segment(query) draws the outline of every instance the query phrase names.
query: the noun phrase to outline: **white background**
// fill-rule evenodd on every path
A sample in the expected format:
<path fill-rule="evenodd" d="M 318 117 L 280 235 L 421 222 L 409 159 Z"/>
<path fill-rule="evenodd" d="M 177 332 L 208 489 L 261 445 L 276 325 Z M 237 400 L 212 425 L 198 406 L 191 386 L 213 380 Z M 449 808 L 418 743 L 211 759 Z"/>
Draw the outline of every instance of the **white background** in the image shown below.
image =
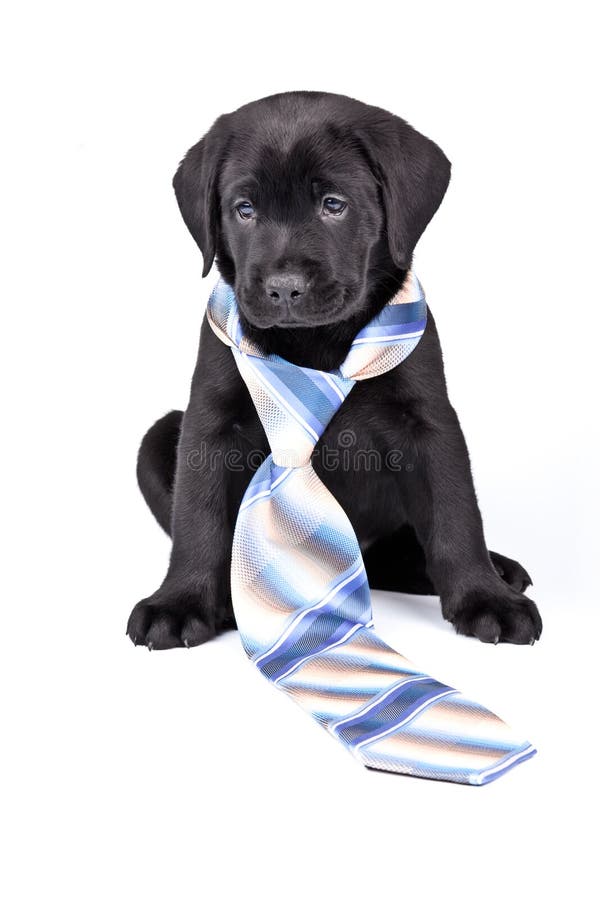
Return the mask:
<path fill-rule="evenodd" d="M 459 897 L 590 896 L 594 848 L 585 814 L 597 804 L 596 675 L 597 515 L 598 168 L 596 43 L 592 3 L 258 2 L 251 3 L 105 2 L 7 3 L 2 24 L 2 263 L 3 477 L 2 745 L 3 893 L 7 898 L 320 897 Z M 536 647 L 488 646 L 455 635 L 432 598 L 373 597 L 378 633 L 425 669 L 491 707 L 538 747 L 538 756 L 491 785 L 479 789 L 369 772 L 249 666 L 234 631 L 199 649 L 151 654 L 125 639 L 130 606 L 159 586 L 170 547 L 143 504 L 133 474 L 139 439 L 155 417 L 186 405 L 200 322 L 212 279 L 201 282 L 201 257 L 179 217 L 170 182 L 179 159 L 221 113 L 264 95 L 287 89 L 330 89 L 388 108 L 440 143 L 454 165 L 448 197 L 419 245 L 415 265 L 441 332 L 451 396 L 465 430 L 490 547 L 520 559 L 530 571 L 546 629 Z"/>

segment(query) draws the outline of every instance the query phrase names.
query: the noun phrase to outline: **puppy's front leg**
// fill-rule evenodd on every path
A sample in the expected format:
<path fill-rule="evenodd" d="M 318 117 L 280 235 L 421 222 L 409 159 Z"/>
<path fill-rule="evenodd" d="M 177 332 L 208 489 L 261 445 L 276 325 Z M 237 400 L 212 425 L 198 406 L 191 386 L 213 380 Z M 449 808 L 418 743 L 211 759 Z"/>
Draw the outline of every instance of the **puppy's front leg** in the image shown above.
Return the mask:
<path fill-rule="evenodd" d="M 240 441 L 240 424 L 249 401 L 244 395 L 245 389 L 229 350 L 213 334 L 205 318 L 202 326 L 198 360 L 193 378 L 189 405 L 184 416 L 178 445 L 171 524 L 172 550 L 167 574 L 159 590 L 135 606 L 129 618 L 127 632 L 134 643 L 147 645 L 151 650 L 199 645 L 225 628 L 235 626 L 230 596 L 230 562 L 233 526 L 243 492 L 252 474 L 247 465 L 247 455 Z M 260 443 L 260 434 L 253 439 Z"/>
<path fill-rule="evenodd" d="M 403 483 L 403 498 L 406 513 L 425 552 L 427 571 L 441 599 L 443 616 L 462 634 L 473 635 L 486 642 L 532 643 L 539 638 L 543 626 L 536 604 L 501 578 L 486 548 L 481 517 L 475 493 L 466 443 L 456 413 L 448 401 L 435 325 L 430 315 L 423 344 L 401 368 L 416 414 L 416 426 L 412 437 L 415 462 L 413 471 L 406 474 Z"/>

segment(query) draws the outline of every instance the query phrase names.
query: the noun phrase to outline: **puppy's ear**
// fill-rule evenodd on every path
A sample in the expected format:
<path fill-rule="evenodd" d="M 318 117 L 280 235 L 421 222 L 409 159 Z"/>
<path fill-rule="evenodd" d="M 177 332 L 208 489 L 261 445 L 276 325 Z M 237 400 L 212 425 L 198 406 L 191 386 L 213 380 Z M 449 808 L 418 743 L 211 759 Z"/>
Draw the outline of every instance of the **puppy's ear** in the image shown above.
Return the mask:
<path fill-rule="evenodd" d="M 449 184 L 451 164 L 442 151 L 435 143 L 418 132 L 400 118 L 382 111 L 382 116 L 361 129 L 359 135 L 373 171 L 382 191 L 390 254 L 398 267 L 404 269 L 409 267 L 414 249 L 420 237 L 439 206 Z"/>
<path fill-rule="evenodd" d="M 176 198 L 184 221 L 201 251 L 203 258 L 203 268 L 202 277 L 206 276 L 210 270 L 214 260 L 219 222 L 218 176 L 228 142 L 227 114 L 217 119 L 207 134 L 189 150 L 176 171 L 173 182 Z"/>

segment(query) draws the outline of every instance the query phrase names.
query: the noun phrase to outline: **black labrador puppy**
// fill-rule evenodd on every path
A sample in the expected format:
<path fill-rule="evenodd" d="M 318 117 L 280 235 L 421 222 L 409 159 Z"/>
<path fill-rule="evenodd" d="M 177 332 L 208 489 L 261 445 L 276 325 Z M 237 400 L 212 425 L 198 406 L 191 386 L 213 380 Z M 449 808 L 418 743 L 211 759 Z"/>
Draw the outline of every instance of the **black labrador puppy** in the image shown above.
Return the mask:
<path fill-rule="evenodd" d="M 183 159 L 172 182 L 183 219 L 203 254 L 205 276 L 215 260 L 224 279 L 235 288 L 244 330 L 264 349 L 303 366 L 330 370 L 343 362 L 355 334 L 380 310 L 403 283 L 415 245 L 442 200 L 450 179 L 450 163 L 439 147 L 393 114 L 344 96 L 317 92 L 290 92 L 267 97 L 221 117 Z M 370 586 L 393 591 L 440 594 L 443 615 L 459 632 L 489 642 L 533 643 L 543 628 L 537 607 L 522 593 L 532 582 L 521 564 L 487 550 L 464 437 L 447 395 L 440 345 L 433 316 L 429 313 L 425 335 L 405 363 L 377 378 L 359 382 L 315 447 L 314 468 L 349 516 L 361 544 Z M 229 591 L 229 571 L 233 530 L 242 495 L 252 475 L 269 450 L 265 434 L 230 350 L 214 334 L 204 317 L 188 410 L 170 412 L 152 426 L 142 441 L 138 462 L 138 481 L 150 509 L 173 541 L 169 569 L 159 590 L 133 608 L 126 630 L 133 642 L 155 649 L 197 645 L 235 624 Z"/>

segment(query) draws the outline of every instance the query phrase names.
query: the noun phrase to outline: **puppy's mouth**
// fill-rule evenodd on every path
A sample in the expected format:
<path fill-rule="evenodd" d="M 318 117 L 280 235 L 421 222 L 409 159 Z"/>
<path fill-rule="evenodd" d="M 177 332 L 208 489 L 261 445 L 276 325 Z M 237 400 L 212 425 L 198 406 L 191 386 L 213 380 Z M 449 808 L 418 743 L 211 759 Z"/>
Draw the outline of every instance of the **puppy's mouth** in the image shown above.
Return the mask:
<path fill-rule="evenodd" d="M 296 319 L 288 319 L 282 318 L 265 327 L 272 327 L 295 328 L 302 328 L 309 327 L 310 323 L 299 321 Z"/>
<path fill-rule="evenodd" d="M 328 292 L 314 296 L 308 300 L 296 306 L 284 301 L 267 307 L 264 301 L 253 295 L 242 291 L 238 293 L 240 312 L 251 326 L 261 329 L 305 329 L 338 323 L 347 317 L 347 308 L 351 304 L 348 290 L 344 288 L 333 295 Z"/>

